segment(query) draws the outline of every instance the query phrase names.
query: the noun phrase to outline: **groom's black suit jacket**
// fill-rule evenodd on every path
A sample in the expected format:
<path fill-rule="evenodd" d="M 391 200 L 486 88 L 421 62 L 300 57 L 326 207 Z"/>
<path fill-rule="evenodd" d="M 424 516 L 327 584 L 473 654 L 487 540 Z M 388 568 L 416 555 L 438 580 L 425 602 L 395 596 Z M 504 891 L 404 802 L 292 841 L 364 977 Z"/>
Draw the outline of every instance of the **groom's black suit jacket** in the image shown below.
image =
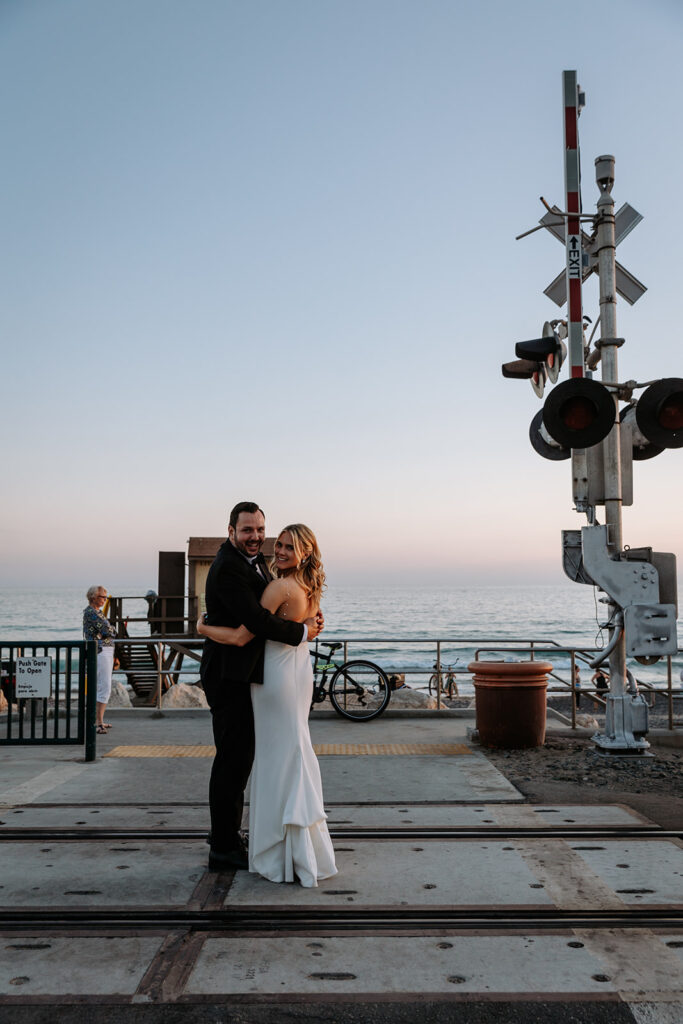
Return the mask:
<path fill-rule="evenodd" d="M 201 665 L 201 678 L 209 704 L 213 708 L 230 701 L 230 683 L 263 683 L 263 659 L 265 640 L 269 639 L 296 646 L 303 640 L 304 624 L 288 621 L 274 616 L 261 606 L 260 599 L 267 583 L 230 541 L 226 540 L 219 550 L 207 576 L 205 593 L 208 624 L 235 627 L 243 624 L 256 636 L 243 647 L 216 643 L 206 638 Z"/>

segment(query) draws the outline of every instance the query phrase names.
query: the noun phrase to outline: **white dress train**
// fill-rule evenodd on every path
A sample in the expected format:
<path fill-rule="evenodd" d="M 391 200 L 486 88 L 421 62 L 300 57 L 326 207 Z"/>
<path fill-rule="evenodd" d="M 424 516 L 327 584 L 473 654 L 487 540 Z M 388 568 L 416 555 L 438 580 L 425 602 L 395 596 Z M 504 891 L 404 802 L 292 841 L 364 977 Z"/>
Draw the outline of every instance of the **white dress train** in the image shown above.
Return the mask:
<path fill-rule="evenodd" d="M 319 765 L 311 743 L 308 721 L 313 681 L 312 667 L 307 642 L 295 647 L 268 640 L 265 648 L 264 683 L 251 687 L 255 727 L 255 758 L 251 776 L 249 818 L 249 870 L 275 882 L 293 882 L 297 878 L 303 887 L 316 887 L 320 880 L 337 874 L 333 849 L 326 822 Z"/>

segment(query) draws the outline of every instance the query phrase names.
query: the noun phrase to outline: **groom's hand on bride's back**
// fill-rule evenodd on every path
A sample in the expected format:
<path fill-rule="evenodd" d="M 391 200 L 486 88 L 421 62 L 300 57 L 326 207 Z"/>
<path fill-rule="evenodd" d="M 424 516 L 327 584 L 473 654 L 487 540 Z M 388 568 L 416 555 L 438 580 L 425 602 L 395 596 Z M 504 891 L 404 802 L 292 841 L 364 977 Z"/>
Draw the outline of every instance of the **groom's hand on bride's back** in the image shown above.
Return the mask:
<path fill-rule="evenodd" d="M 304 620 L 304 621 L 308 631 L 308 640 L 315 639 L 324 628 L 324 616 L 319 610 L 315 616 Z"/>

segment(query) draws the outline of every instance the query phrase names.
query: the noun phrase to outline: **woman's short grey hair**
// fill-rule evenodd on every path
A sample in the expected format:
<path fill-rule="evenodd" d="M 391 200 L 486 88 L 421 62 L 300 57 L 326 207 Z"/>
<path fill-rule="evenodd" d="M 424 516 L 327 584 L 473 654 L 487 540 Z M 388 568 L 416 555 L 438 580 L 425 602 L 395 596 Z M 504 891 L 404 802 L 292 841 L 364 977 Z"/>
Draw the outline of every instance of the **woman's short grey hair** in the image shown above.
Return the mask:
<path fill-rule="evenodd" d="M 89 603 L 97 596 L 98 592 L 105 589 L 104 587 L 97 585 L 99 586 L 90 586 L 87 591 L 86 596 Z"/>

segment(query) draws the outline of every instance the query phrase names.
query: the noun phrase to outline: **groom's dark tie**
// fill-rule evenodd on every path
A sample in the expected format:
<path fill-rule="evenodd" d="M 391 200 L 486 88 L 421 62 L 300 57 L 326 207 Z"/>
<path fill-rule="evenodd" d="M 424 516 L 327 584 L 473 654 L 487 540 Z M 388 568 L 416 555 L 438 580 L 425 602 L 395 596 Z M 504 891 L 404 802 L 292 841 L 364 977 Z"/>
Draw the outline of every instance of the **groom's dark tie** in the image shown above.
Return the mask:
<path fill-rule="evenodd" d="M 268 576 L 264 556 L 260 553 L 251 564 L 261 578 L 267 582 L 268 582 Z"/>

